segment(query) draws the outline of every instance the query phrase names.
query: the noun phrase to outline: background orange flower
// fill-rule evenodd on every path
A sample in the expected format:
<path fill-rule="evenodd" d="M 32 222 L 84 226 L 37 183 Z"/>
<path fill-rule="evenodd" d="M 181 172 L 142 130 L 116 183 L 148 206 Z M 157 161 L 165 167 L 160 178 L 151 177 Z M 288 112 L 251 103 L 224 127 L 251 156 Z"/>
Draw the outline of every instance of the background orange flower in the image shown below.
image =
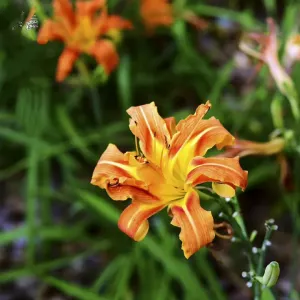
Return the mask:
<path fill-rule="evenodd" d="M 113 41 L 106 38 L 112 31 L 119 31 L 123 29 L 132 29 L 131 23 L 116 15 L 108 15 L 106 9 L 106 4 L 104 0 L 76 1 L 76 7 L 74 11 L 70 0 L 53 0 L 54 15 L 53 18 L 45 21 L 40 31 L 37 39 L 40 44 L 44 44 L 51 40 L 60 40 L 65 42 L 65 49 L 59 58 L 56 76 L 57 81 L 63 81 L 70 72 L 74 63 L 82 52 L 93 56 L 100 65 L 102 65 L 107 74 L 111 73 L 116 67 L 119 61 L 119 57 L 116 51 Z M 98 16 L 97 10 L 101 10 Z"/>

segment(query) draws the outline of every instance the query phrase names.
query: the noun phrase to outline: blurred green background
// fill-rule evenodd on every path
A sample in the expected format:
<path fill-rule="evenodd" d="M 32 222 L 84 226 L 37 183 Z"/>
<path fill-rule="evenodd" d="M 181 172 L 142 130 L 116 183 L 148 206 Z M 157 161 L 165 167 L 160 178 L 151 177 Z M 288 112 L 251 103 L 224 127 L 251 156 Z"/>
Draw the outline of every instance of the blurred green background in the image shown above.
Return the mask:
<path fill-rule="evenodd" d="M 127 108 L 155 101 L 163 118 L 174 115 L 178 121 L 194 111 L 197 106 L 209 99 L 213 105 L 209 115 L 214 115 L 233 134 L 241 138 L 266 142 L 273 128 L 270 110 L 272 99 L 280 96 L 277 90 L 268 86 L 269 75 L 266 67 L 252 80 L 255 64 L 237 49 L 243 31 L 266 30 L 265 18 L 272 15 L 281 28 L 280 40 L 284 42 L 300 20 L 298 1 L 288 0 L 277 1 L 208 0 L 187 0 L 185 6 L 209 22 L 208 28 L 200 31 L 182 21 L 178 21 L 170 28 L 160 28 L 152 35 L 146 34 L 138 14 L 136 1 L 107 1 L 111 10 L 131 20 L 136 26 L 135 30 L 126 32 L 118 49 L 121 59 L 119 66 L 103 84 L 87 86 L 75 82 L 58 84 L 54 80 L 57 62 L 64 45 L 55 41 L 42 46 L 22 35 L 18 22 L 23 22 L 29 11 L 26 1 L 1 0 L 0 9 L 0 268 L 0 300 L 48 299 L 115 300 L 200 300 L 251 299 L 251 293 L 240 273 L 247 270 L 247 259 L 234 243 L 216 240 L 213 247 L 202 249 L 187 261 L 183 255 L 178 237 L 179 229 L 169 225 L 170 220 L 165 211 L 152 218 L 150 233 L 144 241 L 136 243 L 119 231 L 117 224 L 119 214 L 128 203 L 115 203 L 100 189 L 90 184 L 91 175 L 98 159 L 109 143 L 115 143 L 123 151 L 134 150 L 134 139 L 128 127 Z M 267 254 L 267 262 L 275 259 L 280 263 L 282 274 L 275 290 L 276 299 L 287 299 L 290 286 L 289 276 L 292 260 L 292 224 L 287 197 L 283 197 L 279 181 L 279 166 L 275 157 L 248 157 L 241 160 L 242 167 L 250 172 L 248 189 L 239 198 L 248 230 L 258 229 L 258 242 L 262 239 L 264 232 L 264 221 L 272 216 L 280 228 L 273 236 L 272 245 Z M 293 70 L 293 77 L 299 89 L 300 67 L 296 64 Z M 85 58 L 91 71 L 97 66 L 92 58 Z M 211 208 L 217 221 L 220 208 L 214 203 Z M 44 1 L 43 6 L 47 13 L 51 13 L 51 1 Z M 299 288 L 300 274 L 296 273 L 296 289 Z M 285 119 L 289 123 L 289 111 Z"/>

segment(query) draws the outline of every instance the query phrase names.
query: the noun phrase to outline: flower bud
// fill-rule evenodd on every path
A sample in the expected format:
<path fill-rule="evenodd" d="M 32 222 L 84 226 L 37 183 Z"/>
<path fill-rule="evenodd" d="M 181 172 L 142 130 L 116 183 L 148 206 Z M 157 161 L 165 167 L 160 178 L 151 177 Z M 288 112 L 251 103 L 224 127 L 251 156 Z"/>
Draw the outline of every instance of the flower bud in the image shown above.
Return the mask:
<path fill-rule="evenodd" d="M 264 274 L 261 278 L 261 276 L 256 276 L 255 279 L 261 283 L 263 285 L 270 288 L 271 287 L 272 287 L 277 283 L 280 272 L 280 268 L 278 263 L 276 261 L 272 261 L 274 262 L 269 263 L 265 270 Z"/>

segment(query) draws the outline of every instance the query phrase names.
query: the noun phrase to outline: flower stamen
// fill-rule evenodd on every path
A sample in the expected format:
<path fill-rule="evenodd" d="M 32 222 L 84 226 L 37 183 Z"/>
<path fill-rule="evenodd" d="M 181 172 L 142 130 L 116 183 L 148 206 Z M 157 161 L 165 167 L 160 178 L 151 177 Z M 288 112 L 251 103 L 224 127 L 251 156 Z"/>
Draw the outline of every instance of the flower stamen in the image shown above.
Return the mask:
<path fill-rule="evenodd" d="M 229 223 L 223 222 L 222 223 L 214 224 L 215 235 L 219 237 L 220 238 L 224 239 L 231 240 L 233 236 L 233 230 Z M 226 232 L 226 234 L 222 234 L 216 231 L 216 229 L 224 229 Z"/>

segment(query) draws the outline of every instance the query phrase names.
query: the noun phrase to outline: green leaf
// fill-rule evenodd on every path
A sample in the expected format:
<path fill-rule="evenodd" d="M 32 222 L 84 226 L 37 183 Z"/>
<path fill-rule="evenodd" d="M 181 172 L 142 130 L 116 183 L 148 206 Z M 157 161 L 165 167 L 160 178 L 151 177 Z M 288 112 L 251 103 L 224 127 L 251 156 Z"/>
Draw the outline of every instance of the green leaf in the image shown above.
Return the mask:
<path fill-rule="evenodd" d="M 35 29 L 27 29 L 26 26 L 23 26 L 22 31 L 21 31 L 23 36 L 27 38 L 28 39 L 33 40 L 31 41 L 36 41 L 37 37 L 37 33 L 36 33 Z"/>
<path fill-rule="evenodd" d="M 147 236 L 140 244 L 141 246 L 146 248 L 155 258 L 158 261 L 163 265 L 166 270 L 172 277 L 180 282 L 191 300 L 197 299 L 206 300 L 210 299 L 203 284 L 198 280 L 197 276 L 193 272 L 186 260 L 183 257 L 181 261 L 173 256 L 167 254 L 157 241 L 153 237 Z M 164 255 L 161 254 L 164 253 Z"/>
<path fill-rule="evenodd" d="M 48 261 L 35 265 L 34 268 L 24 268 L 8 270 L 7 272 L 2 272 L 0 275 L 0 283 L 12 281 L 25 276 L 35 276 L 36 273 L 39 273 L 39 275 L 44 272 L 49 273 L 49 271 L 65 266 L 71 263 L 73 260 L 90 256 L 93 253 L 108 249 L 111 245 L 107 240 L 103 240 L 97 243 L 90 247 L 87 251 L 71 256 L 69 255 L 66 257 L 59 258 L 54 260 Z"/>
<path fill-rule="evenodd" d="M 131 85 L 131 61 L 130 56 L 126 55 L 123 55 L 118 68 L 117 75 L 117 81 L 119 97 L 121 101 L 122 107 L 122 109 L 124 113 L 124 117 L 126 115 L 126 120 L 128 117 L 125 112 L 132 104 Z"/>
<path fill-rule="evenodd" d="M 90 151 L 88 149 L 86 141 L 77 131 L 69 115 L 64 106 L 63 107 L 62 105 L 58 107 L 57 112 L 58 119 L 61 125 L 64 132 L 67 136 L 72 142 L 86 158 L 91 160 L 94 161 L 97 159 L 94 154 Z"/>
<path fill-rule="evenodd" d="M 110 221 L 114 223 L 117 223 L 120 214 L 118 210 L 110 203 L 110 201 L 95 195 L 89 192 L 81 190 L 77 190 L 77 192 L 80 197 L 81 202 L 85 203 L 86 204 L 92 208 L 96 210 L 96 212 L 102 215 Z"/>
<path fill-rule="evenodd" d="M 27 233 L 27 227 L 18 227 L 18 228 L 8 231 L 1 232 L 0 235 L 0 246 L 2 246 L 10 243 L 25 236 Z"/>
<path fill-rule="evenodd" d="M 212 295 L 213 295 L 213 299 L 218 300 L 226 300 L 226 294 L 224 293 L 221 285 L 217 275 L 208 260 L 208 251 L 206 248 L 202 248 L 198 253 L 196 253 L 195 257 L 198 270 L 199 270 L 200 274 L 202 274 L 204 279 L 207 280 L 208 286 Z"/>
<path fill-rule="evenodd" d="M 105 283 L 110 281 L 117 272 L 124 267 L 126 260 L 126 256 L 122 255 L 120 255 L 110 262 L 103 272 L 102 270 L 100 275 L 90 289 L 92 291 L 96 293 L 98 293 L 101 288 Z"/>
<path fill-rule="evenodd" d="M 274 15 L 276 12 L 276 1 L 274 0 L 264 0 L 263 3 L 264 1 L 264 5 L 266 9 L 268 15 L 270 16 L 274 16 Z"/>
<path fill-rule="evenodd" d="M 222 93 L 224 88 L 227 86 L 231 79 L 230 75 L 233 70 L 234 66 L 234 61 L 230 61 L 225 65 L 223 66 L 219 73 L 219 75 L 216 79 L 211 92 L 208 97 L 208 98 L 211 102 L 213 106 L 214 107 L 218 107 L 214 105 L 219 105 L 221 97 L 221 93 Z M 216 108 L 215 112 L 222 111 L 219 109 L 218 111 Z"/>
<path fill-rule="evenodd" d="M 49 276 L 47 277 L 42 277 L 42 280 L 46 282 L 48 284 L 60 290 L 66 294 L 80 300 L 109 300 L 106 298 L 98 295 L 86 288 L 78 286 L 54 277 Z"/>
<path fill-rule="evenodd" d="M 276 300 L 275 296 L 273 294 L 269 288 L 264 288 L 266 289 L 263 289 L 261 297 L 261 300 Z"/>
<path fill-rule="evenodd" d="M 291 300 L 300 300 L 300 295 L 299 294 L 296 290 L 292 290 L 290 297 Z"/>
<path fill-rule="evenodd" d="M 256 20 L 250 11 L 248 11 L 244 10 L 243 12 L 239 11 L 236 11 L 220 7 L 215 6 L 211 6 L 203 4 L 197 4 L 187 7 L 190 9 L 195 13 L 198 13 L 203 16 L 226 18 L 227 18 L 233 21 L 235 21 L 239 23 L 246 28 L 252 29 L 253 31 L 257 24 L 261 25 Z"/>

